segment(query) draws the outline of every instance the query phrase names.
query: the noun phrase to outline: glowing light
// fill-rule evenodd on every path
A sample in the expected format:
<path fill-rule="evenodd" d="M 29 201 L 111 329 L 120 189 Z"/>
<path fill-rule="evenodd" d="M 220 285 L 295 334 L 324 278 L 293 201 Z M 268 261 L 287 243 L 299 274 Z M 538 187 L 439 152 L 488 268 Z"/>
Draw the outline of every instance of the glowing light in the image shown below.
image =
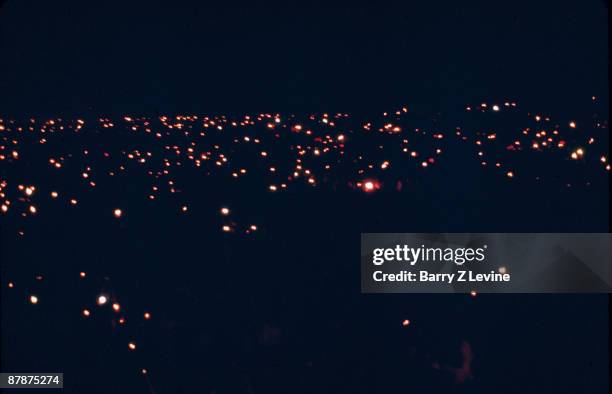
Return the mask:
<path fill-rule="evenodd" d="M 39 300 L 37 296 L 35 295 L 30 295 L 29 299 L 30 303 L 34 305 L 38 304 Z"/>
<path fill-rule="evenodd" d="M 108 301 L 107 297 L 104 295 L 100 295 L 97 299 L 97 304 L 101 306 L 102 305 L 106 304 Z"/>
<path fill-rule="evenodd" d="M 379 186 L 378 182 L 372 180 L 368 180 L 364 182 L 363 183 L 362 189 L 366 192 L 372 192 L 378 189 L 380 187 Z"/>

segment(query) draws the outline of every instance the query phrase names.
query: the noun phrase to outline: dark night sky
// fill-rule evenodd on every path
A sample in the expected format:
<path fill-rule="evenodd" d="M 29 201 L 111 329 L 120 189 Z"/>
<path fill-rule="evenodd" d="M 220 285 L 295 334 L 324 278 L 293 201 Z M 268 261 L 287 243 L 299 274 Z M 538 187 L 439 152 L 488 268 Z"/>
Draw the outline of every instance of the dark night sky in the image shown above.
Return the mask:
<path fill-rule="evenodd" d="M 154 2 L 132 1 L 97 2 L 9 0 L 0 12 L 1 45 L 0 106 L 5 114 L 76 114 L 88 109 L 95 113 L 170 111 L 207 113 L 233 111 L 377 110 L 401 103 L 438 107 L 507 96 L 542 108 L 569 109 L 582 98 L 607 91 L 607 13 L 604 2 L 598 1 L 440 2 L 355 3 L 348 6 L 256 6 L 231 3 L 213 5 L 192 1 Z"/>

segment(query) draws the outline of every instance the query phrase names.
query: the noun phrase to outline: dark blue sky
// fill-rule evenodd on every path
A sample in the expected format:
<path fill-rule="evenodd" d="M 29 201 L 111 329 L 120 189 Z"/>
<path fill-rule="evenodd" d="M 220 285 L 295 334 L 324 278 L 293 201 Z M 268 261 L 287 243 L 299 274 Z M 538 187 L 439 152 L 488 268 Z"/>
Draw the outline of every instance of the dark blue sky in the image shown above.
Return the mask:
<path fill-rule="evenodd" d="M 95 113 L 168 111 L 195 112 L 285 111 L 382 109 L 402 103 L 442 107 L 477 100 L 510 97 L 542 108 L 569 109 L 586 97 L 607 93 L 607 10 L 602 0 L 581 1 L 455 2 L 360 2 L 345 6 L 318 5 L 264 7 L 231 3 L 212 5 L 197 1 L 149 2 L 139 1 L 110 1 L 106 2 L 9 0 L 0 12 L 1 41 L 0 106 L 4 114 L 72 114 L 90 110 Z"/>

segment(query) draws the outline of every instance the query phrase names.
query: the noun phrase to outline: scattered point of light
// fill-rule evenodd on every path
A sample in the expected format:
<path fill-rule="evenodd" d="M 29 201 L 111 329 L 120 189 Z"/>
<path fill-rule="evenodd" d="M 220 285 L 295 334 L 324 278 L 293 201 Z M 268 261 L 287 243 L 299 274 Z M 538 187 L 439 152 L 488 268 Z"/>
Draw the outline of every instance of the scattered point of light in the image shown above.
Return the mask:
<path fill-rule="evenodd" d="M 82 312 L 82 313 L 84 317 L 88 317 L 92 314 L 91 313 L 88 309 L 84 309 Z"/>
<path fill-rule="evenodd" d="M 112 304 L 112 308 L 115 312 L 119 312 L 121 308 L 120 305 L 121 304 L 115 303 Z"/>
<path fill-rule="evenodd" d="M 229 208 L 225 207 L 222 207 L 220 211 L 222 215 L 226 216 L 230 214 L 230 212 Z"/>
<path fill-rule="evenodd" d="M 151 314 L 149 312 L 145 312 L 143 316 L 145 320 L 147 320 L 151 319 Z"/>
<path fill-rule="evenodd" d="M 575 160 L 582 158 L 584 155 L 584 150 L 581 148 L 579 148 L 577 149 L 571 153 L 571 157 L 574 161 Z"/>
<path fill-rule="evenodd" d="M 402 322 L 402 326 L 404 327 L 408 327 L 410 324 L 411 323 L 410 320 L 406 319 L 405 318 Z"/>
<path fill-rule="evenodd" d="M 30 295 L 29 299 L 30 303 L 35 305 L 36 304 L 37 304 L 39 300 L 37 296 L 35 295 Z"/>
<path fill-rule="evenodd" d="M 379 184 L 376 181 L 368 180 L 364 182 L 363 183 L 362 189 L 366 192 L 372 192 L 379 188 Z"/>
<path fill-rule="evenodd" d="M 107 297 L 104 295 L 100 295 L 97 299 L 97 304 L 99 305 L 103 305 L 107 303 L 108 301 Z"/>
<path fill-rule="evenodd" d="M 136 344 L 133 342 L 129 342 L 128 344 L 128 348 L 133 351 L 134 350 L 136 349 Z"/>
<path fill-rule="evenodd" d="M 113 211 L 113 213 L 116 218 L 120 218 L 121 217 L 123 213 L 121 209 L 117 208 Z"/>
<path fill-rule="evenodd" d="M 493 105 L 492 109 L 496 112 L 500 110 L 500 107 L 497 105 Z"/>

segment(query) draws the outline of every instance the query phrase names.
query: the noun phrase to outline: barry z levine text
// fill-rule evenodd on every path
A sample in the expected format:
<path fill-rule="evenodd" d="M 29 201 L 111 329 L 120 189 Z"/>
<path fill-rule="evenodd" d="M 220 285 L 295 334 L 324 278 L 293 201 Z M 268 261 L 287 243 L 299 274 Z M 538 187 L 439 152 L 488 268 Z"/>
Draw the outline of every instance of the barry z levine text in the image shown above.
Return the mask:
<path fill-rule="evenodd" d="M 510 274 L 506 273 L 497 273 L 493 271 L 489 273 L 475 273 L 469 270 L 460 270 L 454 273 L 431 273 L 425 270 L 421 270 L 417 272 L 403 271 L 395 273 L 385 273 L 381 271 L 373 271 L 373 280 L 376 282 L 433 282 L 444 283 L 467 282 L 510 282 Z"/>

